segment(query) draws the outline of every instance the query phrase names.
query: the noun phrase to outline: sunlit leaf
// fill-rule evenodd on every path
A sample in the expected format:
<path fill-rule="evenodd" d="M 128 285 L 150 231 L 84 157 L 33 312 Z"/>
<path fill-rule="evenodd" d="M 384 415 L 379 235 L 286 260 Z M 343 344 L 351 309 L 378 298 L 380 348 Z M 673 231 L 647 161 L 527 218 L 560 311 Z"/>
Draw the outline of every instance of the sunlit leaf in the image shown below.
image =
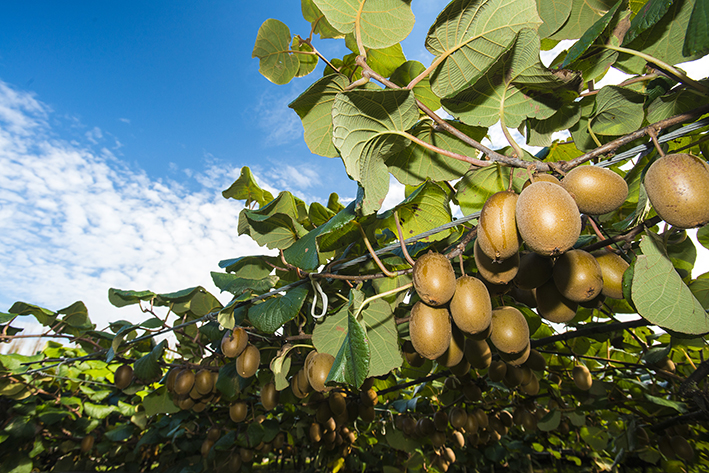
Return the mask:
<path fill-rule="evenodd" d="M 320 35 L 321 39 L 331 39 L 342 38 L 344 35 L 336 30 L 327 20 L 322 13 L 313 2 L 313 0 L 301 0 L 301 8 L 303 16 L 306 20 L 312 24 L 313 32 Z"/>
<path fill-rule="evenodd" d="M 598 93 L 596 99 L 596 112 L 591 121 L 591 126 L 594 133 L 605 135 L 620 135 L 632 132 L 640 128 L 643 122 L 644 114 L 643 108 L 645 96 L 626 88 L 615 86 L 605 86 Z"/>
<path fill-rule="evenodd" d="M 361 386 L 368 374 L 370 361 L 370 345 L 367 336 L 366 331 L 361 322 L 355 319 L 351 311 L 348 311 L 347 318 L 347 333 L 336 356 L 331 369 L 326 379 L 326 383 L 332 382 L 345 383 L 356 388 Z"/>
<path fill-rule="evenodd" d="M 54 324 L 58 314 L 51 310 L 34 305 L 22 302 L 15 302 L 8 311 L 10 314 L 14 314 L 22 316 L 31 315 L 35 317 L 39 323 L 45 326 L 50 326 Z M 109 299 L 110 297 L 110 290 L 109 292 Z"/>
<path fill-rule="evenodd" d="M 370 303 L 362 312 L 362 319 L 365 326 L 370 349 L 370 355 L 368 377 L 374 377 L 386 374 L 402 365 L 402 356 L 399 348 L 398 335 L 394 315 L 389 304 L 381 298 Z"/>
<path fill-rule="evenodd" d="M 572 8 L 567 20 L 562 27 L 549 37 L 556 40 L 573 39 L 580 38 L 590 25 L 592 25 L 612 7 L 617 3 L 617 0 L 571 0 Z"/>
<path fill-rule="evenodd" d="M 401 87 L 405 87 L 415 78 L 425 71 L 425 66 L 421 63 L 417 61 L 407 61 L 395 70 L 390 79 L 393 83 Z M 420 81 L 414 86 L 413 91 L 417 99 L 431 110 L 438 110 L 440 107 L 440 99 L 435 95 L 431 89 L 430 79 L 427 75 L 423 80 Z"/>
<path fill-rule="evenodd" d="M 456 192 L 455 197 L 456 201 L 465 215 L 480 211 L 486 200 L 493 194 L 507 189 L 509 185 L 510 172 L 509 168 L 503 167 L 498 164 L 494 164 L 485 168 L 469 171 L 456 185 Z M 517 192 L 521 191 L 521 187 L 528 177 L 526 171 L 514 170 L 514 187 Z"/>
<path fill-rule="evenodd" d="M 706 1 L 697 0 L 692 11 L 687 28 L 682 52 L 685 57 L 690 57 L 707 54 L 709 51 L 709 32 L 706 27 L 709 23 L 709 6 Z"/>
<path fill-rule="evenodd" d="M 154 347 L 152 351 L 134 362 L 134 375 L 137 379 L 148 382 L 158 380 L 162 375 L 162 371 L 159 364 L 168 342 L 164 340 Z"/>
<path fill-rule="evenodd" d="M 581 57 L 594 43 L 598 37 L 602 34 L 611 22 L 615 14 L 622 2 L 619 1 L 589 28 L 584 33 L 579 39 L 569 50 L 560 67 L 561 68 L 565 68 Z"/>
<path fill-rule="evenodd" d="M 238 200 L 245 200 L 245 207 L 249 208 L 253 202 L 259 203 L 260 208 L 273 199 L 271 193 L 261 188 L 256 182 L 249 168 L 245 166 L 241 169 L 240 177 L 227 189 L 222 192 L 223 198 L 232 198 Z"/>
<path fill-rule="evenodd" d="M 290 290 L 283 296 L 279 295 L 271 298 L 259 304 L 255 304 L 249 308 L 248 315 L 249 321 L 259 330 L 266 333 L 273 333 L 285 323 L 296 317 L 301 308 L 309 290 L 308 286 L 303 285 Z"/>
<path fill-rule="evenodd" d="M 298 216 L 298 211 L 295 198 L 290 192 L 284 191 L 265 206 L 257 210 L 243 209 L 240 214 L 238 228 L 239 234 L 246 234 L 250 236 L 260 245 L 265 245 L 271 249 L 277 248 L 284 249 L 291 245 L 301 236 L 305 235 L 307 232 L 297 220 Z"/>
<path fill-rule="evenodd" d="M 259 72 L 272 82 L 276 84 L 285 84 L 291 81 L 296 75 L 300 66 L 300 61 L 294 54 L 290 52 L 291 34 L 288 26 L 276 19 L 267 19 L 259 29 L 252 54 L 252 58 L 259 58 L 260 62 Z"/>
<path fill-rule="evenodd" d="M 543 22 L 539 27 L 538 32 L 541 38 L 547 38 L 557 31 L 568 20 L 572 8 L 573 2 L 568 0 L 537 0 L 537 7 L 538 13 Z"/>
<path fill-rule="evenodd" d="M 630 43 L 638 36 L 658 22 L 667 12 L 674 0 L 648 0 L 632 19 L 630 27 L 624 38 L 623 45 Z"/>

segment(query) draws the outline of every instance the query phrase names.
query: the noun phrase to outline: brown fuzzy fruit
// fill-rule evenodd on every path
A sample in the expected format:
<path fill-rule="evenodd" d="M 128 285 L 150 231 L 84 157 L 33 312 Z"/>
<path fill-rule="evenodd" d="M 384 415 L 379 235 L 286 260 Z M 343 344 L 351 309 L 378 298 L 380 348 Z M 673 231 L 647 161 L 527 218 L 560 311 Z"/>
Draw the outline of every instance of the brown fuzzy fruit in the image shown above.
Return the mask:
<path fill-rule="evenodd" d="M 580 390 L 587 391 L 591 388 L 593 380 L 590 372 L 585 365 L 578 365 L 573 368 L 573 379 L 575 384 Z"/>
<path fill-rule="evenodd" d="M 420 301 L 413 306 L 409 323 L 409 330 L 412 344 L 417 352 L 423 357 L 429 359 L 434 360 L 445 353 L 449 346 L 452 334 L 451 324 L 448 309 L 432 307 Z M 452 287 L 455 288 L 455 282 Z"/>
<path fill-rule="evenodd" d="M 603 284 L 602 294 L 613 299 L 623 299 L 623 292 L 622 288 L 623 276 L 629 265 L 622 257 L 612 252 L 606 250 L 602 250 L 593 254 L 601 269 Z"/>
<path fill-rule="evenodd" d="M 260 398 L 262 405 L 266 411 L 270 411 L 277 406 L 279 394 L 273 382 L 269 382 L 261 388 L 260 393 Z"/>
<path fill-rule="evenodd" d="M 694 451 L 692 447 L 685 438 L 679 435 L 675 435 L 671 437 L 670 442 L 675 455 L 679 458 L 689 463 L 693 462 L 694 458 Z"/>
<path fill-rule="evenodd" d="M 452 298 L 455 291 L 456 276 L 449 259 L 441 254 L 429 251 L 418 259 L 414 265 L 413 270 L 413 284 L 420 298 L 427 304 L 431 306 L 439 306 L 445 304 Z"/>
<path fill-rule="evenodd" d="M 195 375 L 190 369 L 184 369 L 177 374 L 175 381 L 174 389 L 176 394 L 180 396 L 189 394 L 193 388 L 195 380 Z"/>
<path fill-rule="evenodd" d="M 211 371 L 205 369 L 201 369 L 195 376 L 195 384 L 194 386 L 198 393 L 203 396 L 209 394 L 214 387 Z"/>
<path fill-rule="evenodd" d="M 691 154 L 671 154 L 659 159 L 652 164 L 645 175 L 644 183 L 649 199 L 659 216 L 668 223 L 678 228 L 692 228 L 705 225 L 709 220 L 709 166 L 701 159 L 692 155 Z"/>
<path fill-rule="evenodd" d="M 593 299 L 600 294 L 603 288 L 603 278 L 600 266 L 596 259 L 588 252 L 581 250 L 572 250 L 566 252 L 556 261 L 553 271 L 553 278 L 557 288 L 562 295 L 568 299 L 577 302 L 585 302 Z"/>
<path fill-rule="evenodd" d="M 248 334 L 242 327 L 235 327 L 231 334 L 228 333 L 223 336 L 221 343 L 221 350 L 224 355 L 230 358 L 235 358 L 243 352 L 248 343 Z"/>
<path fill-rule="evenodd" d="M 238 374 L 243 378 L 248 378 L 254 375 L 259 368 L 260 360 L 260 351 L 255 345 L 248 344 L 242 353 L 236 358 L 236 369 Z"/>
<path fill-rule="evenodd" d="M 129 365 L 121 365 L 114 374 L 114 383 L 117 388 L 121 390 L 125 389 L 132 383 L 133 377 L 133 368 Z"/>
<path fill-rule="evenodd" d="M 624 179 L 614 172 L 606 168 L 590 165 L 576 167 L 568 172 L 561 182 L 562 186 L 570 193 L 576 202 L 581 213 L 592 215 L 599 215 L 611 212 L 621 206 L 625 201 L 628 195 L 628 186 Z"/>
<path fill-rule="evenodd" d="M 243 421 L 246 419 L 248 412 L 248 406 L 246 402 L 238 401 L 233 403 L 230 407 L 229 412 L 230 417 L 232 421 L 238 423 Z"/>
<path fill-rule="evenodd" d="M 80 449 L 81 453 L 87 453 L 91 451 L 94 445 L 95 439 L 96 438 L 92 435 L 87 435 L 82 439 Z"/>
<path fill-rule="evenodd" d="M 489 346 L 485 340 L 476 340 L 468 338 L 465 344 L 465 357 L 472 367 L 479 369 L 485 369 L 490 366 L 492 358 L 492 354 Z"/>
<path fill-rule="evenodd" d="M 543 181 L 550 182 L 560 186 L 560 182 L 557 178 L 550 174 L 542 173 L 534 173 L 531 179 L 532 180 L 528 179 L 523 185 L 523 189 L 525 189 L 534 182 Z"/>
<path fill-rule="evenodd" d="M 499 285 L 509 283 L 515 277 L 518 272 L 520 259 L 519 258 L 519 253 L 515 253 L 509 258 L 503 261 L 495 262 L 484 253 L 480 248 L 479 239 L 476 239 L 474 246 L 474 260 L 480 276 L 490 283 Z"/>
<path fill-rule="evenodd" d="M 455 293 L 449 305 L 451 315 L 456 326 L 464 332 L 471 334 L 476 334 L 485 331 L 489 326 L 491 322 L 492 312 L 492 307 L 489 293 L 484 283 L 478 279 L 470 276 L 463 276 L 457 279 Z"/>
<path fill-rule="evenodd" d="M 520 257 L 520 259 L 518 271 L 514 278 L 514 282 L 518 288 L 529 290 L 534 289 L 542 285 L 552 277 L 553 264 L 551 259 L 533 252 L 529 252 Z"/>
<path fill-rule="evenodd" d="M 581 222 L 579 210 L 573 198 L 567 191 L 560 186 L 549 182 L 539 182 L 532 184 L 521 192 L 516 207 L 516 220 L 519 232 L 527 247 L 537 253 L 547 256 L 556 256 L 565 252 L 575 244 L 581 232 Z"/>
<path fill-rule="evenodd" d="M 503 306 L 493 310 L 491 326 L 491 332 L 490 339 L 494 345 L 498 350 L 507 354 L 521 353 L 526 349 L 529 343 L 530 336 L 528 323 L 525 318 L 519 310 L 510 306 Z"/>
<path fill-rule="evenodd" d="M 451 337 L 448 349 L 439 357 L 436 360 L 438 364 L 446 367 L 451 368 L 459 364 L 463 359 L 464 355 L 465 337 L 461 331 L 456 326 L 452 325 L 451 328 Z"/>
<path fill-rule="evenodd" d="M 564 323 L 568 322 L 574 318 L 578 307 L 578 303 L 565 298 L 558 290 L 553 280 L 551 280 L 536 289 L 537 310 L 541 317 L 551 322 L 558 323 Z"/>
<path fill-rule="evenodd" d="M 332 366 L 334 362 L 334 357 L 327 353 L 316 353 L 306 365 L 306 371 L 308 382 L 316 392 L 325 392 L 330 390 L 325 386 L 325 382 Z"/>
<path fill-rule="evenodd" d="M 477 235 L 480 248 L 490 259 L 497 262 L 508 259 L 518 252 L 521 242 L 515 222 L 515 211 L 518 195 L 511 191 L 503 191 L 494 194 L 488 198 L 483 207 L 480 215 Z"/>

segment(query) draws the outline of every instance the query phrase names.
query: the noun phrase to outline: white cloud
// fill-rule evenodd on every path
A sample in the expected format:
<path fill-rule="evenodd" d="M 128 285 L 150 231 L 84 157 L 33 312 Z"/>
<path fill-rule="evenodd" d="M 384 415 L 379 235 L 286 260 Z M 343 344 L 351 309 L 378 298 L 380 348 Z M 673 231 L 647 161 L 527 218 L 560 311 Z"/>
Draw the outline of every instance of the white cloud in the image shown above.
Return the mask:
<path fill-rule="evenodd" d="M 100 128 L 98 127 L 94 127 L 94 128 L 90 130 L 85 133 L 86 138 L 92 143 L 97 144 L 99 140 L 103 139 L 103 134 Z"/>
<path fill-rule="evenodd" d="M 131 123 L 131 120 L 127 118 L 118 118 L 118 120 L 124 123 L 129 124 Z"/>
<path fill-rule="evenodd" d="M 303 135 L 303 128 L 297 114 L 292 109 L 288 108 L 288 104 L 297 97 L 298 92 L 293 84 L 284 91 L 273 92 L 272 88 L 262 94 L 254 111 L 255 118 L 260 128 L 266 131 L 264 142 L 268 145 L 280 145 L 302 139 Z"/>
<path fill-rule="evenodd" d="M 228 295 L 221 295 L 211 282 L 210 271 L 219 271 L 217 261 L 242 255 L 267 253 L 248 237 L 238 237 L 236 231 L 241 203 L 223 198 L 218 190 L 208 185 L 196 192 L 188 192 L 175 182 L 150 179 L 144 172 L 130 168 L 104 148 L 96 152 L 86 145 L 58 139 L 48 124 L 49 109 L 30 94 L 10 87 L 0 81 L 0 245 L 0 311 L 6 311 L 16 299 L 58 310 L 78 300 L 84 301 L 94 322 L 101 326 L 114 319 L 141 320 L 144 316 L 135 308 L 116 309 L 108 303 L 107 292 L 110 287 L 168 292 L 198 285 L 204 286 L 224 302 L 229 300 Z M 89 141 L 100 137 L 100 131 L 96 128 L 87 135 Z M 229 184 L 236 177 L 232 174 L 221 178 Z M 204 173 L 215 173 L 209 167 Z"/>

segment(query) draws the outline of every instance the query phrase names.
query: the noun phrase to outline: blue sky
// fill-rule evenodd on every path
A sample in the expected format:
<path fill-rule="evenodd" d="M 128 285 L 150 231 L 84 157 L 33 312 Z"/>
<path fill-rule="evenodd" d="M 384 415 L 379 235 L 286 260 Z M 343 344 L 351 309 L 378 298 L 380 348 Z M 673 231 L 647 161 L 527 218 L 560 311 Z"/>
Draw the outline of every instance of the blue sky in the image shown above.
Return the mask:
<path fill-rule="evenodd" d="M 0 285 L 0 311 L 6 311 L 16 299 L 58 310 L 82 299 L 99 327 L 114 319 L 141 320 L 142 314 L 135 308 L 115 309 L 107 302 L 108 287 L 168 292 L 198 285 L 206 286 L 226 304 L 230 297 L 218 295 L 209 275 L 222 259 L 265 252 L 249 239 L 237 236 L 236 229 L 241 203 L 222 199 L 221 192 L 238 176 L 241 166 L 250 166 L 260 184 L 273 192 L 289 190 L 305 200 L 325 202 L 333 190 L 346 201 L 354 197 L 357 187 L 346 175 L 341 161 L 312 155 L 303 142 L 301 122 L 288 106 L 323 70 L 284 86 L 276 86 L 258 74 L 258 60 L 250 58 L 258 28 L 269 17 L 288 23 L 293 34 L 308 35 L 310 26 L 302 19 L 298 0 L 247 2 L 139 2 L 126 0 L 93 2 L 5 2 L 0 20 Z M 423 46 L 424 36 L 446 0 L 417 0 L 412 3 L 417 25 L 403 46 L 408 58 L 430 64 L 431 57 Z M 316 46 L 329 58 L 343 55 L 342 41 L 316 41 Z M 403 198 L 402 186 L 393 185 L 389 205 Z M 499 131 L 491 131 L 492 141 L 501 144 Z"/>

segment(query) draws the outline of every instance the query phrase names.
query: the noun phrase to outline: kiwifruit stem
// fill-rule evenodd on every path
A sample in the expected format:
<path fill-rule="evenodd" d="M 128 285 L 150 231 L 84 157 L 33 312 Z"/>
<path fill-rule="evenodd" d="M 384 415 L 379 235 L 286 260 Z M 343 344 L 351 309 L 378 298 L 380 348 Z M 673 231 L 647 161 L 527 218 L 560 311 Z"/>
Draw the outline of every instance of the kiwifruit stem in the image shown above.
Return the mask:
<path fill-rule="evenodd" d="M 358 317 L 364 307 L 373 301 L 408 289 L 413 286 L 413 282 L 410 282 L 394 289 L 381 293 L 375 295 L 368 298 L 364 300 L 354 315 L 355 319 Z"/>
<path fill-rule="evenodd" d="M 657 151 L 661 157 L 665 157 L 665 154 L 660 145 L 657 138 L 657 133 L 655 129 L 651 127 L 652 128 L 648 128 L 647 132 L 651 139 Z"/>
<path fill-rule="evenodd" d="M 398 236 L 402 252 L 405 258 L 409 264 L 413 267 L 415 263 L 409 254 L 405 245 L 404 240 L 403 233 L 399 219 L 397 209 L 394 212 L 394 217 Z"/>
<path fill-rule="evenodd" d="M 381 261 L 376 254 L 363 229 L 361 225 L 357 224 L 358 228 L 366 246 L 372 258 L 384 274 L 388 277 L 395 277 L 397 273 L 392 273 L 386 269 Z"/>

